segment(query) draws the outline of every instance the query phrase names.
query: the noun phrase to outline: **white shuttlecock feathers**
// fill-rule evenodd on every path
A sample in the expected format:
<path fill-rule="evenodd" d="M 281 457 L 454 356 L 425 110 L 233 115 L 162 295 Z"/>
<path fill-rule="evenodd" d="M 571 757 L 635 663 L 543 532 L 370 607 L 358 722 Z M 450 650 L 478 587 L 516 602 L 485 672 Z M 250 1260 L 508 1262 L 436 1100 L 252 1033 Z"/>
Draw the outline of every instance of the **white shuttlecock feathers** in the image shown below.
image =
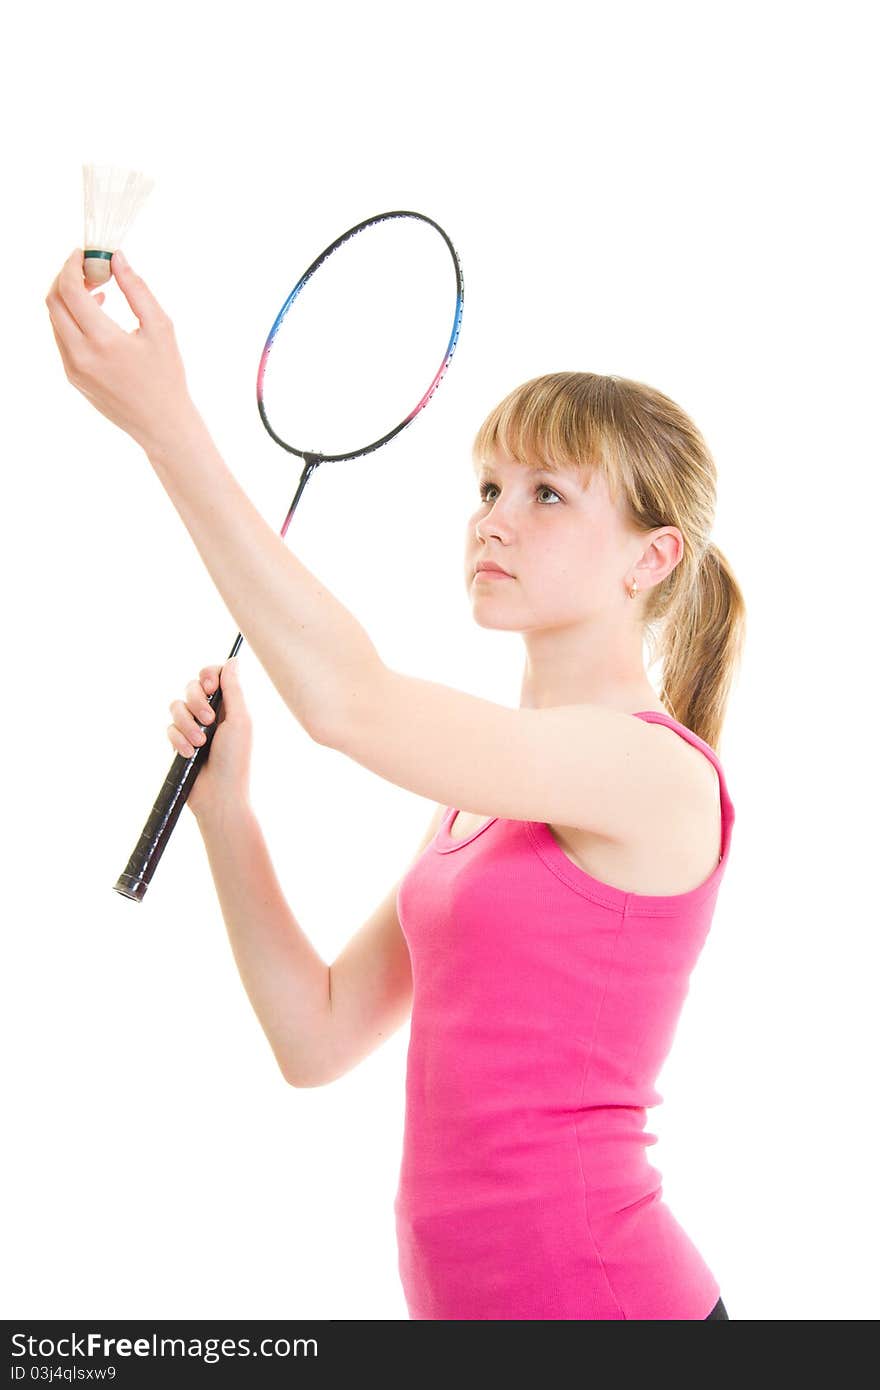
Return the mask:
<path fill-rule="evenodd" d="M 83 164 L 84 221 L 84 277 L 89 286 L 107 283 L 111 275 L 110 257 L 120 246 L 123 238 L 154 185 L 154 181 L 140 172 L 109 165 Z"/>

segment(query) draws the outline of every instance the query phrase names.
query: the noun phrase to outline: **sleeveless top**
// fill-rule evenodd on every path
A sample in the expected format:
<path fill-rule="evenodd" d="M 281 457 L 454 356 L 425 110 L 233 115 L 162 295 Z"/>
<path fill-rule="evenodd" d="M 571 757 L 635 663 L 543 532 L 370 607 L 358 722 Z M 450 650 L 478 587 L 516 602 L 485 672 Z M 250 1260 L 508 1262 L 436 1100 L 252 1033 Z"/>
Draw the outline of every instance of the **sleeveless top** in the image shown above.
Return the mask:
<path fill-rule="evenodd" d="M 645 1129 L 646 1111 L 663 1100 L 654 1084 L 671 1047 L 695 963 L 708 933 L 728 854 L 735 813 L 718 757 L 708 743 L 666 714 L 644 710 L 633 717 L 666 724 L 708 757 L 718 772 L 722 818 L 721 855 L 710 876 L 691 891 L 669 895 L 642 895 L 600 882 L 571 861 L 545 823 L 492 818 L 458 841 L 448 832 L 457 810 L 449 807 L 434 838 L 400 882 L 397 904 L 413 975 L 403 1150 L 394 1205 L 399 1273 L 411 1319 L 704 1319 L 720 1297 L 720 1284 L 662 1198 L 661 1174 L 647 1159 L 646 1148 L 658 1139 Z"/>

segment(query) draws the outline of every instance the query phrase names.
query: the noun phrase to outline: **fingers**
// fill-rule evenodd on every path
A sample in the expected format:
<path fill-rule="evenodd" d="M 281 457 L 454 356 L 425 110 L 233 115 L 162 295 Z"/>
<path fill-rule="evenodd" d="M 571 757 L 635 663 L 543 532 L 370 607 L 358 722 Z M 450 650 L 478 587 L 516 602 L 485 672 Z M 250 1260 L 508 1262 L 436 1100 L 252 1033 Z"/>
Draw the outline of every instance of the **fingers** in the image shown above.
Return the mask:
<path fill-rule="evenodd" d="M 147 328 L 171 322 L 142 278 L 134 273 L 122 252 L 117 250 L 113 254 L 111 261 L 112 272 L 129 305 L 143 327 Z"/>
<path fill-rule="evenodd" d="M 173 700 L 169 707 L 175 722 L 167 728 L 168 736 L 174 747 L 186 757 L 192 757 L 197 747 L 205 743 L 206 735 L 202 726 L 208 725 L 214 720 L 215 715 L 209 704 L 205 685 L 212 682 L 209 674 L 206 682 L 201 679 L 190 681 L 185 690 L 186 700 Z M 218 668 L 205 668 L 204 674 Z"/>
<path fill-rule="evenodd" d="M 88 302 L 89 310 L 84 320 L 78 318 L 69 305 L 70 290 L 62 291 L 62 277 L 73 275 L 75 256 L 82 253 L 74 252 L 53 283 L 45 299 L 53 332 L 62 360 L 66 376 L 75 384 L 84 361 L 83 349 L 87 347 L 88 340 L 83 330 L 84 322 L 94 323 L 96 317 L 103 325 L 110 325 L 115 332 L 120 331 L 101 310 L 100 306 L 104 300 L 103 294 L 93 297 L 81 284 L 77 293 Z M 100 339 L 104 340 L 103 328 Z M 81 259 L 79 271 L 81 277 Z"/>
<path fill-rule="evenodd" d="M 74 353 L 82 346 L 83 334 L 79 325 L 70 313 L 58 292 L 58 282 L 57 277 L 45 299 L 49 313 L 51 325 L 66 368 Z"/>
<path fill-rule="evenodd" d="M 198 747 L 205 743 L 206 735 L 202 726 L 209 725 L 215 718 L 215 713 L 208 701 L 221 682 L 228 688 L 231 673 L 237 674 L 237 659 L 230 659 L 222 666 L 212 665 L 202 668 L 198 678 L 188 683 L 185 690 L 185 700 L 174 700 L 169 707 L 175 722 L 167 727 L 167 736 L 176 750 L 187 758 L 191 758 Z M 225 710 L 221 706 L 220 723 L 224 720 Z"/>
<path fill-rule="evenodd" d="M 175 724 L 170 724 L 166 732 L 170 742 L 176 751 L 188 760 L 194 756 L 196 749 L 193 745 L 180 731 Z M 201 736 L 201 742 L 204 742 L 204 733 Z"/>
<path fill-rule="evenodd" d="M 167 730 L 169 737 L 176 748 L 188 757 L 193 755 L 195 748 L 205 743 L 206 735 L 200 723 L 208 724 L 209 720 L 199 721 L 188 704 L 181 700 L 174 700 L 169 707 L 175 721 Z"/>
<path fill-rule="evenodd" d="M 199 674 L 199 678 L 206 693 L 210 696 L 217 689 L 220 677 L 220 664 L 203 667 Z"/>
<path fill-rule="evenodd" d="M 66 323 L 70 328 L 78 333 L 82 331 L 77 321 L 70 313 L 60 294 L 59 286 L 60 276 L 60 271 L 53 281 L 45 298 L 45 302 L 49 310 L 53 323 L 59 324 Z"/>
<path fill-rule="evenodd" d="M 82 248 L 75 248 L 62 267 L 50 294 L 56 302 L 61 302 L 82 333 L 97 343 L 108 342 L 123 331 L 102 310 L 84 284 Z"/>

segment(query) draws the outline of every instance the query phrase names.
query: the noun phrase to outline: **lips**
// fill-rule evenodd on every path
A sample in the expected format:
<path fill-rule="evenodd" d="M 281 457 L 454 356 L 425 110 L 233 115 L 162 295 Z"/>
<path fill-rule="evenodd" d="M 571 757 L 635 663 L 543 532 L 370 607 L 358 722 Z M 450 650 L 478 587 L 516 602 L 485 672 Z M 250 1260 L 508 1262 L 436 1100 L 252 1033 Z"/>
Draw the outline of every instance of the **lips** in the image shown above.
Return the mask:
<path fill-rule="evenodd" d="M 475 568 L 475 573 L 483 571 L 490 571 L 500 573 L 511 577 L 508 571 L 493 562 L 479 562 Z"/>

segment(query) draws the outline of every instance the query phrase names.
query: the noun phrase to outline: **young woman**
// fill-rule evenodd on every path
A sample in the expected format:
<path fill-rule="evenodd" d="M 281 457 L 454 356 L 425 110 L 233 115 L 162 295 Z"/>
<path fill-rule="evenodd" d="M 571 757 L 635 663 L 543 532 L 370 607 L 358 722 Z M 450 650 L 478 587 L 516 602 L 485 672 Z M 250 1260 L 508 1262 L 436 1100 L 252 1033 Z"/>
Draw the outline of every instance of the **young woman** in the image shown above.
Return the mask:
<path fill-rule="evenodd" d="M 668 1053 L 728 860 L 735 811 L 715 748 L 743 639 L 746 610 L 732 571 L 710 537 L 715 504 L 715 465 L 699 432 L 674 401 L 637 381 L 585 373 L 557 373 L 524 383 L 489 413 L 474 442 L 479 497 L 465 534 L 464 576 L 478 625 L 522 632 L 526 650 L 519 708 L 513 709 L 390 670 L 357 622 L 260 517 L 225 466 L 189 396 L 172 326 L 143 281 L 115 254 L 112 271 L 141 325 L 132 335 L 114 325 L 84 288 L 79 251 L 68 258 L 46 299 L 67 376 L 99 410 L 141 444 L 246 639 L 309 735 L 436 804 L 415 860 L 329 969 L 302 931 L 284 899 L 248 799 L 250 725 L 234 662 L 206 667 L 171 707 L 170 742 L 190 757 L 212 715 L 204 697 L 223 684 L 220 726 L 188 802 L 200 825 L 241 978 L 286 1078 L 295 1086 L 325 1085 L 353 1067 L 410 1017 L 404 1149 L 395 1204 L 400 1273 L 411 1317 L 418 1319 L 726 1319 L 717 1278 L 662 1198 L 661 1174 L 647 1161 L 646 1110 L 662 1100 L 654 1084 Z M 645 641 L 650 663 L 663 657 L 660 698 L 646 676 Z"/>

